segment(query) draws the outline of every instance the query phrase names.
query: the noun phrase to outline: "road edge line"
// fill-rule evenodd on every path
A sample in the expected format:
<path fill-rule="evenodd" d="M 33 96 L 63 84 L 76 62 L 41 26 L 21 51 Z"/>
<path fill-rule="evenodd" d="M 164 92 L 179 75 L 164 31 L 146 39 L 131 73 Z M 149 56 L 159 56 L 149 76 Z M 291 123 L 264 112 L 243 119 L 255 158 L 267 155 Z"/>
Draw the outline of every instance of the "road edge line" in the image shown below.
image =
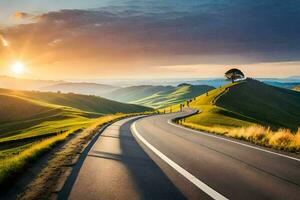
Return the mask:
<path fill-rule="evenodd" d="M 148 142 L 148 141 L 139 134 L 136 128 L 136 122 L 137 121 L 133 122 L 131 126 L 131 130 L 134 135 L 137 138 L 152 151 L 164 161 L 179 173 L 187 179 L 197 187 L 211 197 L 216 200 L 228 200 L 228 199 L 216 191 L 211 188 L 203 182 L 198 179 L 193 175 L 180 166 L 165 155 Z"/>
<path fill-rule="evenodd" d="M 300 162 L 300 159 L 296 158 L 286 155 L 274 152 L 264 149 L 254 146 L 246 144 L 236 141 L 235 141 L 228 139 L 215 135 L 208 133 L 207 133 L 200 131 L 189 128 L 173 123 L 172 120 L 168 120 L 167 123 L 180 128 L 183 129 L 190 131 L 207 136 L 223 140 L 229 142 L 237 144 L 250 148 L 258 150 L 272 154 L 286 158 L 287 158 Z"/>

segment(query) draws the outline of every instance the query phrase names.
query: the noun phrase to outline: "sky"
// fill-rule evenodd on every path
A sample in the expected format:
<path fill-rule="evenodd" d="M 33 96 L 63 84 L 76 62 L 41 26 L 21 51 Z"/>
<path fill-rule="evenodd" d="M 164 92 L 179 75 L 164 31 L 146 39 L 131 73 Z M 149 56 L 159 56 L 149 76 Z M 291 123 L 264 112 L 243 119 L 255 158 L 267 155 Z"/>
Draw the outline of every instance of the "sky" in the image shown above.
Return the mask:
<path fill-rule="evenodd" d="M 8 75 L 39 79 L 92 79 L 133 78 L 144 79 L 189 77 L 196 78 L 222 77 L 225 71 L 233 67 L 241 68 L 248 77 L 284 77 L 300 75 L 300 1 L 289 0 L 154 0 L 133 1 L 129 0 L 87 0 L 83 1 L 75 0 L 62 1 L 58 0 L 0 0 L 0 38 L 2 45 L 0 45 L 0 75 Z M 24 70 L 17 71 L 12 69 L 16 62 L 24 64 Z"/>

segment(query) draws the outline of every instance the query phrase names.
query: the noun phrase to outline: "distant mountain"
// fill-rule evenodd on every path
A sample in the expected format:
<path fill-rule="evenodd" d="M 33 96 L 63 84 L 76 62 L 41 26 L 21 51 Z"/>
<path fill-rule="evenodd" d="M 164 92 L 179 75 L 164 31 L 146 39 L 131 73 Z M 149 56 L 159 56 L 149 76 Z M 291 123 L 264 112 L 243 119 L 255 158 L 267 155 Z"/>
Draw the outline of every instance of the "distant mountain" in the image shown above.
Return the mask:
<path fill-rule="evenodd" d="M 288 78 L 290 79 L 296 79 L 300 80 L 300 75 L 296 75 L 298 76 L 292 76 Z"/>
<path fill-rule="evenodd" d="M 5 88 L 23 90 L 38 90 L 42 87 L 44 87 L 56 84 L 63 83 L 65 82 L 63 81 L 59 81 L 43 80 L 39 80 L 25 79 L 17 78 L 6 76 L 0 76 L 0 88 Z"/>
<path fill-rule="evenodd" d="M 91 95 L 102 96 L 102 94 L 113 91 L 113 90 L 118 89 L 118 87 L 104 84 L 90 83 L 72 83 L 66 82 L 68 83 L 60 83 L 44 87 L 41 87 L 40 90 L 45 91 L 57 92 L 59 91 L 65 93 L 75 93 L 80 94 Z"/>
<path fill-rule="evenodd" d="M 107 98 L 123 102 L 130 103 L 156 108 L 160 108 L 168 106 L 179 103 L 200 95 L 215 88 L 214 87 L 205 85 L 193 85 L 185 83 L 177 86 L 178 87 L 170 86 L 154 86 L 150 85 L 134 86 L 122 88 L 116 90 L 112 92 L 105 95 L 103 95 Z"/>
<path fill-rule="evenodd" d="M 102 96 L 103 93 L 111 92 L 113 90 L 118 89 L 118 87 L 104 84 L 90 83 L 76 83 L 63 81 L 41 80 L 25 79 L 17 78 L 6 76 L 0 76 L 0 88 L 14 89 L 21 90 L 37 90 L 42 91 L 57 92 L 59 91 L 63 93 L 75 93 L 80 94 L 91 95 Z"/>
<path fill-rule="evenodd" d="M 289 89 L 293 89 L 295 86 L 300 85 L 300 82 L 289 82 L 273 81 L 265 81 L 267 80 L 263 81 L 265 83 L 269 85 L 270 85 L 283 88 Z"/>

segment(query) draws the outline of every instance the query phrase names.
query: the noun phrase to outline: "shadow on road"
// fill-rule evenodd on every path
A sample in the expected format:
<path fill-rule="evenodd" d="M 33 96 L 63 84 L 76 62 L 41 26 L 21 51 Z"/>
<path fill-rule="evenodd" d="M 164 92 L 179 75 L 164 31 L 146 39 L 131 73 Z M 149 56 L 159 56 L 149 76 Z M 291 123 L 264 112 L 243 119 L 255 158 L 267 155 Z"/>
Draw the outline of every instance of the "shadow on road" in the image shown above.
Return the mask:
<path fill-rule="evenodd" d="M 186 199 L 178 189 L 174 185 L 155 163 L 144 151 L 139 145 L 131 134 L 130 127 L 133 121 L 138 119 L 132 119 L 120 126 L 120 134 L 121 135 L 117 136 L 104 135 L 100 137 L 110 137 L 115 139 L 119 139 L 120 142 L 121 154 L 115 154 L 106 152 L 96 151 L 89 152 L 95 143 L 99 138 L 100 134 L 94 138 L 82 154 L 78 162 L 74 167 L 71 174 L 67 180 L 62 190 L 58 195 L 58 199 L 67 199 L 70 193 L 86 157 L 89 156 L 98 158 L 103 159 L 109 159 L 120 162 L 128 169 L 129 175 L 134 184 L 135 187 L 140 196 L 140 199 Z"/>
<path fill-rule="evenodd" d="M 121 134 L 120 137 L 125 137 L 128 139 L 121 139 L 120 143 L 122 151 L 122 161 L 126 166 L 140 194 L 141 199 L 186 199 L 182 194 L 176 187 L 161 170 L 156 164 L 144 151 L 139 145 L 134 138 L 130 130 L 130 126 L 133 121 L 131 120 L 120 127 Z"/>

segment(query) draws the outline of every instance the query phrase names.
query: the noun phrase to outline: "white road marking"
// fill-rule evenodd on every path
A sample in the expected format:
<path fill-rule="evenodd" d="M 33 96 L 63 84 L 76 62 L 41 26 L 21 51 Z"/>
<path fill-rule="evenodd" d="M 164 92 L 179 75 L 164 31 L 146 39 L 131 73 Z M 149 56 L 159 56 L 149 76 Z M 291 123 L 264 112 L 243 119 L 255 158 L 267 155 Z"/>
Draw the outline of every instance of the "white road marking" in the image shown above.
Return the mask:
<path fill-rule="evenodd" d="M 274 152 L 264 149 L 257 147 L 242 143 L 228 139 L 211 134 L 199 131 L 189 128 L 173 123 L 171 120 L 168 120 L 168 123 L 172 125 L 189 131 L 196 132 L 196 133 L 211 137 L 215 138 L 229 142 L 241 145 L 242 146 L 246 146 L 246 147 L 258 150 L 272 154 L 287 158 L 300 162 L 300 159 L 295 158 L 293 157 L 278 153 Z"/>
<path fill-rule="evenodd" d="M 164 161 L 177 171 L 179 173 L 187 179 L 197 187 L 211 197 L 216 200 L 226 200 L 228 199 L 216 191 L 211 188 L 207 185 L 198 179 L 193 175 L 184 169 L 165 155 L 153 146 L 142 137 L 138 132 L 136 128 L 136 122 L 134 122 L 131 126 L 131 130 L 135 136 L 151 150 Z"/>

